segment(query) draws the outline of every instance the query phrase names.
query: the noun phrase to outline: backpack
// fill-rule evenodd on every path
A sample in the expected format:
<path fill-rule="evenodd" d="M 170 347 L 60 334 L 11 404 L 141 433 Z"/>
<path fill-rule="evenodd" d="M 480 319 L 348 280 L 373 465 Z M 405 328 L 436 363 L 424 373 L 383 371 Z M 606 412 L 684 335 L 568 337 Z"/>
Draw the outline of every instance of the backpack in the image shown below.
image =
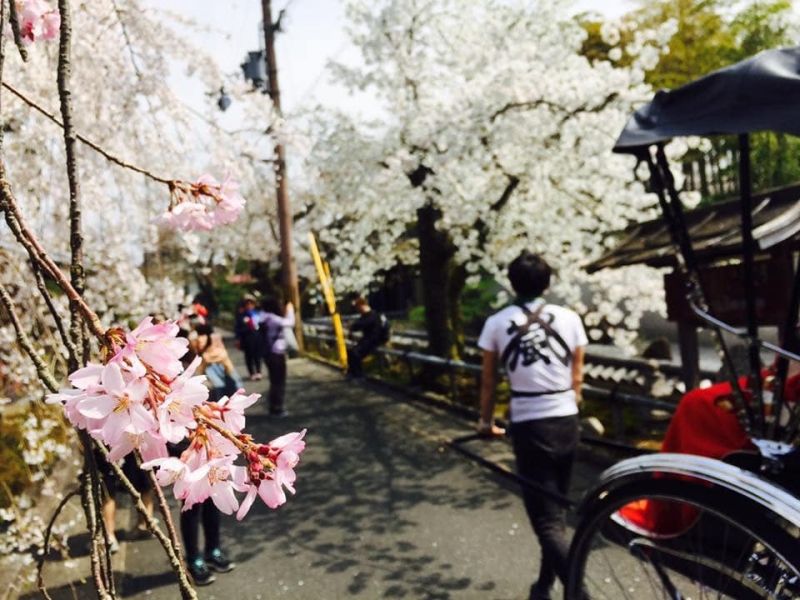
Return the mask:
<path fill-rule="evenodd" d="M 379 344 L 386 344 L 390 340 L 391 336 L 391 324 L 388 318 L 381 312 L 379 315 L 379 322 L 380 326 L 378 335 L 377 340 Z"/>

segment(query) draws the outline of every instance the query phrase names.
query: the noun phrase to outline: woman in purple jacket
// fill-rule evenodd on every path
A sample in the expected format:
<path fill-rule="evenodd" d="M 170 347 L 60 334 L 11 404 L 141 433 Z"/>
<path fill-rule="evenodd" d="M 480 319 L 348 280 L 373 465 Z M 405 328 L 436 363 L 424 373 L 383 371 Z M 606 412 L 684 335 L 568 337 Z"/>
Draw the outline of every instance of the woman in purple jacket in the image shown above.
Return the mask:
<path fill-rule="evenodd" d="M 270 386 L 268 394 L 269 414 L 276 417 L 285 417 L 288 413 L 284 406 L 284 399 L 287 370 L 287 362 L 286 358 L 287 342 L 283 329 L 293 327 L 295 323 L 294 309 L 292 303 L 287 303 L 283 312 L 277 300 L 268 298 L 263 300 L 261 307 L 263 312 L 259 316 L 259 325 L 258 329 L 261 354 L 266 365 L 270 381 Z"/>

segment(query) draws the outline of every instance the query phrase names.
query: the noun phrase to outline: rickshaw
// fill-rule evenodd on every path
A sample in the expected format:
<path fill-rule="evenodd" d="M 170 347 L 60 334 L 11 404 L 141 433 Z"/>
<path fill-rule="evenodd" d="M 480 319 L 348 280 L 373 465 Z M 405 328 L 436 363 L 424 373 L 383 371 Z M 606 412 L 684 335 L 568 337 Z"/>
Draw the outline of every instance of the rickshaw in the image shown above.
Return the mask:
<path fill-rule="evenodd" d="M 631 154 L 647 167 L 649 190 L 657 196 L 663 219 L 668 227 L 678 269 L 686 282 L 686 296 L 692 311 L 714 332 L 730 377 L 731 409 L 754 451 L 735 453 L 725 460 L 687 454 L 659 453 L 623 460 L 603 473 L 597 484 L 586 493 L 578 509 L 579 519 L 570 552 L 570 569 L 565 598 L 667 598 L 672 600 L 710 598 L 800 599 L 800 461 L 799 457 L 800 402 L 787 401 L 784 393 L 789 361 L 800 361 L 797 326 L 800 297 L 800 268 L 795 267 L 781 345 L 761 340 L 757 319 L 754 262 L 758 250 L 752 231 L 759 226 L 759 211 L 753 206 L 751 185 L 750 134 L 761 130 L 800 135 L 800 47 L 767 51 L 669 92 L 657 92 L 651 102 L 635 111 L 617 140 L 613 151 Z M 712 315 L 673 174 L 665 150 L 665 144 L 678 136 L 735 135 L 739 141 L 739 165 L 741 263 L 745 285 L 745 327 L 733 326 Z M 800 233 L 800 202 L 781 219 L 769 239 L 787 239 Z M 748 373 L 737 373 L 724 333 L 740 338 L 747 347 Z M 765 394 L 762 357 L 766 351 L 775 356 L 773 393 Z M 631 517 L 647 513 L 650 520 Z"/>

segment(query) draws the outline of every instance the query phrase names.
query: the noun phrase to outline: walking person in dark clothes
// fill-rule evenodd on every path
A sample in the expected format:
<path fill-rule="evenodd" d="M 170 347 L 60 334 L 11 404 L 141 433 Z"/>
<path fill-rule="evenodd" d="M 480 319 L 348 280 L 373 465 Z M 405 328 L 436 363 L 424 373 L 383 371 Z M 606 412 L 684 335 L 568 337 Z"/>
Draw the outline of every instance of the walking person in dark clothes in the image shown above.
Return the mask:
<path fill-rule="evenodd" d="M 487 318 L 478 342 L 483 354 L 481 385 L 481 416 L 477 431 L 488 436 L 502 435 L 505 431 L 494 424 L 495 373 L 499 362 L 505 367 L 511 388 L 511 434 L 518 472 L 523 476 L 551 491 L 563 495 L 567 495 L 579 436 L 578 405 L 581 400 L 584 349 L 588 342 L 579 316 L 569 309 L 545 302 L 540 296 L 550 285 L 551 269 L 545 260 L 537 255 L 524 252 L 509 265 L 508 275 L 517 298 L 515 303 Z M 569 543 L 567 539 L 564 510 L 560 505 L 533 489 L 523 486 L 523 497 L 526 510 L 541 547 L 542 559 L 538 580 L 532 585 L 529 598 L 533 600 L 548 599 L 557 575 L 564 583 L 567 576 Z"/>
<path fill-rule="evenodd" d="M 240 304 L 236 317 L 234 331 L 239 347 L 243 352 L 250 379 L 254 381 L 262 379 L 261 364 L 262 357 L 259 351 L 258 330 L 259 317 L 261 313 L 257 310 L 255 296 L 245 295 Z"/>
<path fill-rule="evenodd" d="M 212 571 L 223 573 L 231 571 L 235 565 L 226 556 L 221 548 L 220 539 L 220 527 L 221 513 L 214 503 L 212 497 L 180 513 L 180 527 L 186 554 L 188 570 L 195 584 L 199 586 L 211 584 L 216 579 Z M 206 374 L 210 401 L 218 401 L 224 396 L 230 396 L 243 386 L 227 353 L 221 336 L 208 323 L 200 323 L 189 335 L 189 354 L 202 357 L 202 361 L 195 374 Z M 190 447 L 188 439 L 176 445 L 167 445 L 172 456 L 178 457 Z M 199 537 L 199 529 L 202 522 L 204 541 L 204 552 L 200 552 Z"/>
<path fill-rule="evenodd" d="M 219 573 L 229 572 L 235 568 L 235 564 L 228 559 L 221 547 L 220 531 L 221 513 L 214 504 L 213 499 L 209 498 L 203 502 L 196 504 L 191 508 L 180 513 L 180 528 L 189 572 L 195 585 L 201 586 L 208 585 L 214 582 L 216 578 L 212 571 Z M 189 441 L 185 440 L 176 445 L 169 444 L 168 448 L 171 456 L 179 457 L 189 446 Z M 200 552 L 200 527 L 202 523 L 204 542 L 204 551 Z"/>
<path fill-rule="evenodd" d="M 361 331 L 361 337 L 354 348 L 348 349 L 348 378 L 359 378 L 363 377 L 362 363 L 364 358 L 375 351 L 380 346 L 388 341 L 388 323 L 385 316 L 373 310 L 364 297 L 360 296 L 352 303 L 360 315 L 350 327 L 350 335 L 357 331 Z"/>
<path fill-rule="evenodd" d="M 283 417 L 289 414 L 284 403 L 285 389 L 287 373 L 287 343 L 284 330 L 295 326 L 295 314 L 293 304 L 287 303 L 282 311 L 279 303 L 275 298 L 267 298 L 262 301 L 262 311 L 259 317 L 259 343 L 261 354 L 266 364 L 270 382 L 268 397 L 269 415 L 276 417 Z"/>

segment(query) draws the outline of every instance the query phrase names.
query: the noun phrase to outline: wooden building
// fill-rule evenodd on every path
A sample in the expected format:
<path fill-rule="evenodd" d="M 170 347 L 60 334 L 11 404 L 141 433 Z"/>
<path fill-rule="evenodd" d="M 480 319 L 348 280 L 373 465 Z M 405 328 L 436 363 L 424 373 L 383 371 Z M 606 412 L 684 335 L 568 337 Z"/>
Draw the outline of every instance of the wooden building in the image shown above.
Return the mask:
<path fill-rule="evenodd" d="M 778 326 L 780 336 L 788 310 L 796 251 L 800 246 L 800 184 L 753 195 L 754 239 L 758 249 L 755 266 L 758 326 Z M 742 245 L 739 200 L 735 199 L 704 206 L 685 213 L 686 221 L 700 269 L 701 283 L 712 315 L 732 325 L 745 326 L 745 306 L 741 256 Z M 621 233 L 618 245 L 586 267 L 588 272 L 637 264 L 673 268 L 664 278 L 668 318 L 677 325 L 684 381 L 688 389 L 697 385 L 699 378 L 699 354 L 697 328 L 703 324 L 691 311 L 685 297 L 683 279 L 675 272 L 676 260 L 667 224 L 661 218 L 633 224 Z"/>

